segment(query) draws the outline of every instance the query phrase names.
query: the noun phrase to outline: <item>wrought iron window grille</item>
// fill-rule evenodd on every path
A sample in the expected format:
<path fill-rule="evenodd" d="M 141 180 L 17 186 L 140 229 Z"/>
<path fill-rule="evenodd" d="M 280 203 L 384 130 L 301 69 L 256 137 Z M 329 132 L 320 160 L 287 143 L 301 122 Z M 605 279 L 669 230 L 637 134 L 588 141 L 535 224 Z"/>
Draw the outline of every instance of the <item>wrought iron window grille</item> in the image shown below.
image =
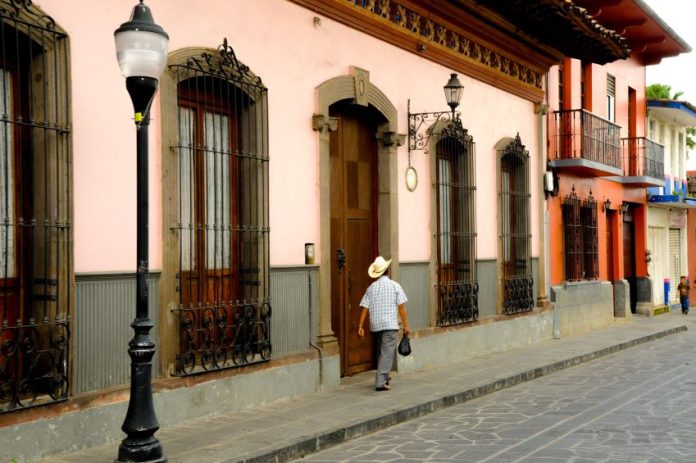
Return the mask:
<path fill-rule="evenodd" d="M 573 186 L 571 192 L 564 198 L 562 206 L 563 215 L 565 267 L 566 281 L 576 281 L 597 279 L 599 275 L 598 253 L 597 203 L 591 191 L 585 200 L 579 199 Z"/>
<path fill-rule="evenodd" d="M 408 144 L 409 162 L 412 151 L 422 151 L 428 155 L 432 137 L 436 136 L 436 155 L 437 233 L 438 317 L 437 326 L 446 326 L 476 321 L 479 316 L 478 297 L 479 287 L 476 275 L 475 172 L 475 145 L 472 137 L 462 125 L 459 114 L 454 111 L 410 113 L 410 100 L 408 104 L 409 136 Z"/>
<path fill-rule="evenodd" d="M 71 139 L 69 93 L 69 47 L 67 35 L 58 30 L 53 19 L 34 6 L 30 0 L 0 0 L 0 47 L 3 58 L 0 64 L 0 213 L 0 413 L 66 400 L 70 391 L 70 359 L 72 296 L 72 283 L 71 154 Z"/>
<path fill-rule="evenodd" d="M 501 154 L 501 244 L 503 299 L 503 313 L 510 314 L 531 311 L 534 307 L 533 281 L 531 261 L 531 236 L 529 215 L 530 211 L 529 203 L 531 196 L 529 189 L 529 152 L 522 143 L 518 133 L 514 140 L 504 147 Z"/>
<path fill-rule="evenodd" d="M 588 197 L 582 202 L 581 211 L 581 217 L 583 229 L 583 251 L 584 279 L 597 279 L 599 276 L 598 253 L 598 231 L 597 208 L 597 202 L 590 189 Z"/>
<path fill-rule="evenodd" d="M 169 67 L 177 82 L 179 139 L 173 148 L 178 156 L 179 219 L 175 230 L 179 233 L 179 266 L 177 274 L 179 297 L 179 350 L 176 369 L 177 375 L 190 375 L 267 361 L 271 355 L 270 322 L 272 313 L 269 292 L 269 251 L 267 90 L 260 77 L 254 75 L 247 66 L 241 63 L 225 39 L 216 53 L 205 52 Z"/>

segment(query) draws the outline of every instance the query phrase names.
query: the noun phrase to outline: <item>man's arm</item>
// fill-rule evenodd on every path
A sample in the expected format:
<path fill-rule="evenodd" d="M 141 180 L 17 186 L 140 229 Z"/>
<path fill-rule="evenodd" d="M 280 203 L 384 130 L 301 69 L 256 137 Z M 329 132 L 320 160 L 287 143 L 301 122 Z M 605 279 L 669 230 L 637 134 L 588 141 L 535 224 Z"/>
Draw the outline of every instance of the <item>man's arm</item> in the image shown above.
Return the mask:
<path fill-rule="evenodd" d="M 398 307 L 399 316 L 400 316 L 403 326 L 403 330 L 405 335 L 408 336 L 410 333 L 410 331 L 408 323 L 407 314 L 405 304 L 400 304 Z"/>
<path fill-rule="evenodd" d="M 363 325 L 367 317 L 368 312 L 368 308 L 364 307 L 361 306 L 361 310 L 359 319 L 358 334 L 359 337 L 364 337 L 364 332 Z"/>

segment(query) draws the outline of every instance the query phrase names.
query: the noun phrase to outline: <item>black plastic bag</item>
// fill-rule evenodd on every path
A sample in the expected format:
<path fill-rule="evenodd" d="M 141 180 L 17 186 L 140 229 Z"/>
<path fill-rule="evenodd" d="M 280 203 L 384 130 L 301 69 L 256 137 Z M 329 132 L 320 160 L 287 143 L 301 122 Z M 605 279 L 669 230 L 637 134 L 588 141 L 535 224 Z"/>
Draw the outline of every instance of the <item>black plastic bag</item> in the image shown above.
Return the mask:
<path fill-rule="evenodd" d="M 409 337 L 405 335 L 404 334 L 398 346 L 398 353 L 403 356 L 407 356 L 411 354 L 411 347 Z"/>

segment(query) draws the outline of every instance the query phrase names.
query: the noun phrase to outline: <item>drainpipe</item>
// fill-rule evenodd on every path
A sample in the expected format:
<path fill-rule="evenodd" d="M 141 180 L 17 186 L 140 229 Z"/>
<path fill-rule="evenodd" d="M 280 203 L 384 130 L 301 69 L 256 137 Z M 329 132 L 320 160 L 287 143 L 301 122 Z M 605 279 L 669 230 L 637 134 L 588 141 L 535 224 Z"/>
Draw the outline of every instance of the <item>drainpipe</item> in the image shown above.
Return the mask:
<path fill-rule="evenodd" d="M 544 187 L 544 174 L 546 170 L 546 163 L 548 146 L 544 141 L 544 122 L 546 116 L 547 128 L 548 130 L 548 74 L 547 72 L 545 87 L 545 99 L 544 103 L 535 105 L 535 111 L 537 115 L 538 177 L 538 184 L 540 187 L 538 197 L 538 207 L 539 213 L 538 217 L 540 237 L 538 279 L 539 283 L 538 288 L 539 293 L 538 300 L 543 303 L 548 301 L 549 288 L 548 275 L 548 237 L 549 235 L 547 210 L 545 202 L 546 194 Z"/>
<path fill-rule="evenodd" d="M 541 238 L 539 271 L 540 289 L 539 300 L 545 303 L 549 300 L 550 288 L 550 263 L 548 257 L 550 254 L 550 247 L 549 238 L 550 234 L 549 225 L 549 212 L 546 206 L 546 194 L 543 183 L 543 178 L 546 168 L 546 161 L 548 158 L 549 108 L 548 91 L 549 73 L 547 72 L 545 76 L 545 90 L 544 103 L 540 105 L 537 111 L 537 141 L 539 149 L 538 162 L 538 173 L 541 184 L 541 191 L 544 193 L 539 195 L 539 217 Z M 561 335 L 560 332 L 559 313 L 555 302 L 551 302 L 552 308 L 552 318 L 553 322 L 552 331 L 553 339 L 560 339 Z M 544 118 L 546 122 L 546 133 L 547 141 L 544 140 Z"/>
<path fill-rule="evenodd" d="M 312 283 L 311 274 L 308 274 L 308 303 L 309 309 L 308 326 L 309 342 L 310 346 L 317 350 L 319 357 L 319 389 L 323 388 L 323 350 L 314 342 L 312 334 L 313 309 L 312 298 Z"/>

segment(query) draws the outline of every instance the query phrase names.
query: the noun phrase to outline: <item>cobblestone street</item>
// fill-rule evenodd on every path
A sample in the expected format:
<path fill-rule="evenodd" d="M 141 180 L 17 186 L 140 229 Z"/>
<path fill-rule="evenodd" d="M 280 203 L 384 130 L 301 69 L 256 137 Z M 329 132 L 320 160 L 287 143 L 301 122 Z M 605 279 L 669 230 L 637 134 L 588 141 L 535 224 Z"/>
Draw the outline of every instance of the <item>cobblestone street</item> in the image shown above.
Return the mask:
<path fill-rule="evenodd" d="M 343 444 L 305 458 L 300 461 L 323 462 L 647 462 L 696 462 L 696 345 L 696 332 L 688 331 L 612 355 L 486 396 Z"/>

